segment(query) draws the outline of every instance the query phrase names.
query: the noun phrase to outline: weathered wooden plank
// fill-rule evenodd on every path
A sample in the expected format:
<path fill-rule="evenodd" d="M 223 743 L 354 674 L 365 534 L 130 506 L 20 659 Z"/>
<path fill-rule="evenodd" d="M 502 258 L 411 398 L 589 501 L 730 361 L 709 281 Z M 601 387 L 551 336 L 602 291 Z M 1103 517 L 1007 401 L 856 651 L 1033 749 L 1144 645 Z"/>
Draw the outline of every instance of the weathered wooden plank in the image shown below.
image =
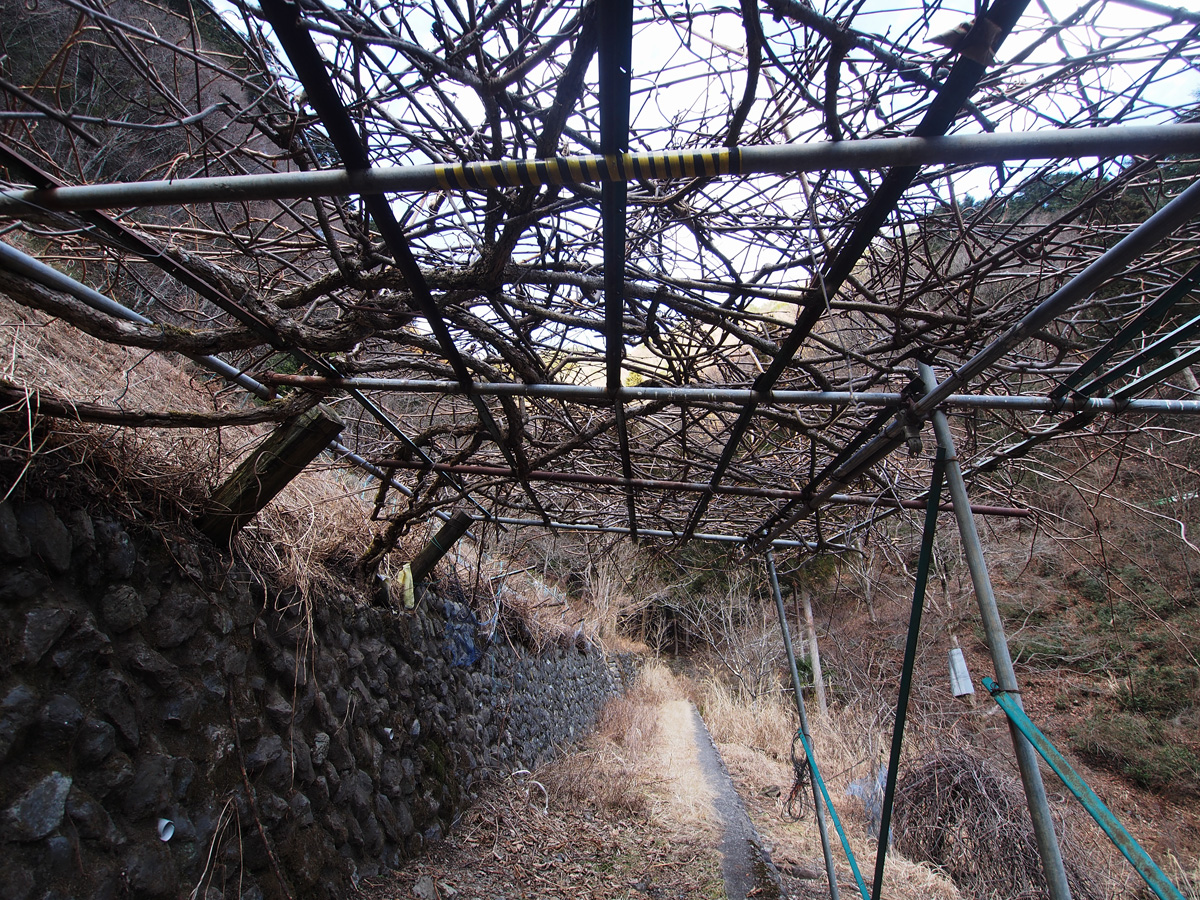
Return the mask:
<path fill-rule="evenodd" d="M 455 512 L 432 539 L 417 555 L 411 562 L 410 567 L 414 584 L 421 582 L 456 541 L 469 529 L 473 522 L 471 515 L 464 511 L 460 510 Z"/>
<path fill-rule="evenodd" d="M 327 406 L 319 405 L 290 421 L 283 423 L 253 451 L 214 494 L 208 510 L 197 522 L 199 529 L 218 545 L 224 545 L 314 459 L 343 430 L 344 424 Z"/>

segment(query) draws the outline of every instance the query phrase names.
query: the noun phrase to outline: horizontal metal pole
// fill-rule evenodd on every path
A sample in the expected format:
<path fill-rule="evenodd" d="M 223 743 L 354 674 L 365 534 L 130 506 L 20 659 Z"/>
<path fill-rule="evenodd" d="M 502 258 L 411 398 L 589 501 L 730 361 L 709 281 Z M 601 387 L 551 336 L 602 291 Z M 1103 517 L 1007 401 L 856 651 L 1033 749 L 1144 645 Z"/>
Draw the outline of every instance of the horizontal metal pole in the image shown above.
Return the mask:
<path fill-rule="evenodd" d="M 497 187 L 803 172 L 835 169 L 854 170 L 938 164 L 979 165 L 1015 160 L 1191 153 L 1200 147 L 1200 125 L 1126 126 L 924 138 L 908 137 L 646 153 L 485 162 L 462 165 L 425 165 L 380 167 L 358 172 L 335 170 L 210 177 L 30 190 L 11 190 L 0 193 L 0 215 L 16 216 L 31 209 L 74 210 L 160 206 L 192 202 L 241 201 L 446 190 L 484 190 Z"/>
<path fill-rule="evenodd" d="M 548 524 L 540 519 L 534 519 L 503 517 L 494 517 L 489 521 L 508 526 L 549 528 L 553 530 L 624 535 L 630 534 L 630 529 L 626 527 L 552 521 Z M 853 552 L 855 549 L 846 545 L 782 539 L 773 541 L 771 545 L 774 549 L 802 549 L 814 552 L 822 551 L 845 552 Z M 744 538 L 740 536 L 709 533 L 694 533 L 689 539 L 732 544 L 744 544 Z M 639 526 L 637 533 L 639 537 L 654 537 L 675 540 L 682 540 L 684 536 L 682 531 L 643 528 Z M 476 516 L 476 521 L 482 520 Z"/>
<path fill-rule="evenodd" d="M 638 489 L 706 493 L 774 499 L 803 499 L 802 491 L 729 485 L 719 485 L 714 489 L 707 483 L 688 482 L 579 473 L 535 470 L 526 474 L 528 480 L 577 484 L 586 484 Z M 395 459 L 377 459 L 376 465 L 396 468 L 515 479 L 518 474 L 509 469 L 495 466 L 435 464 L 431 466 L 415 460 Z M 836 494 L 828 498 L 829 502 L 845 505 L 891 508 L 924 509 L 927 503 L 920 500 L 902 500 L 858 495 Z M 979 515 L 1025 518 L 1032 516 L 1032 510 L 1011 507 L 989 506 L 972 506 L 972 511 Z M 939 507 L 940 511 L 953 512 L 953 505 L 946 503 Z"/>
<path fill-rule="evenodd" d="M 1026 738 L 1084 807 L 1160 900 L 1184 900 L 1183 895 L 1063 756 L 1036 726 L 1016 701 L 1013 695 L 1004 691 L 991 678 L 983 677 L 982 683 L 1012 723 Z"/>
<path fill-rule="evenodd" d="M 833 406 L 898 407 L 906 401 L 900 392 L 800 391 L 779 390 L 761 393 L 747 389 L 660 387 L 622 387 L 614 392 L 598 387 L 578 385 L 474 382 L 470 393 L 488 396 L 514 396 L 609 405 L 616 401 L 626 402 L 647 401 L 675 403 L 724 403 L 744 405 L 753 399 L 764 405 L 795 406 Z M 1103 413 L 1168 413 L 1200 416 L 1200 401 L 1155 399 L 1121 401 L 1108 398 L 1067 397 L 1060 401 L 1037 395 L 987 395 L 953 394 L 941 401 L 951 407 L 1037 412 L 1074 412 L 1087 410 Z M 337 378 L 269 373 L 262 378 L 273 385 L 319 390 L 349 389 L 393 391 L 403 393 L 464 394 L 461 385 L 456 381 L 377 378 Z"/>

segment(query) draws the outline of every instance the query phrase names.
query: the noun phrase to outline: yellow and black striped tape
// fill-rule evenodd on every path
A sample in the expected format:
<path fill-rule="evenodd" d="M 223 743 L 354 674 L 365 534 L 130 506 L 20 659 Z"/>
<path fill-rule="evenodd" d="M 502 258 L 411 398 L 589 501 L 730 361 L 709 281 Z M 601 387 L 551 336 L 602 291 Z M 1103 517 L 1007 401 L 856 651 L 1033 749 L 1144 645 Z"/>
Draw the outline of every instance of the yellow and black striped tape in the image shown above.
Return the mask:
<path fill-rule="evenodd" d="M 628 153 L 605 156 L 560 157 L 527 161 L 480 162 L 467 164 L 435 166 L 436 180 L 442 188 L 448 190 L 484 190 L 501 187 L 537 186 L 645 179 L 666 179 L 684 177 L 711 177 L 740 173 L 740 151 L 732 149 L 646 153 Z"/>

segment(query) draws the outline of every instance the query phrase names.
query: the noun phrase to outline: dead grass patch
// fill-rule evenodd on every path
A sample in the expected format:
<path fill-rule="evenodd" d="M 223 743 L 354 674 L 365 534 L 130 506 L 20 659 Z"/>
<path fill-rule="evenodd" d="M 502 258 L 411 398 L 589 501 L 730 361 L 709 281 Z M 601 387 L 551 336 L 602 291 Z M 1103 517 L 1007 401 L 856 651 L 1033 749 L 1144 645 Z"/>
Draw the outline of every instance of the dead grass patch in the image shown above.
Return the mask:
<path fill-rule="evenodd" d="M 234 426 L 211 429 L 119 428 L 32 416 L 13 410 L 5 423 L 5 469 L 12 472 L 10 489 L 20 492 L 20 483 L 38 464 L 53 482 L 64 470 L 72 476 L 66 480 L 82 501 L 90 494 L 130 520 L 154 523 L 192 519 L 202 511 L 212 491 L 271 430 L 271 425 Z M 19 388 L 47 390 L 74 401 L 106 404 L 118 409 L 216 413 L 242 408 L 253 401 L 247 393 L 197 369 L 187 359 L 112 345 L 0 296 L 0 377 Z M 232 550 L 274 587 L 307 600 L 316 589 L 337 590 L 345 584 L 345 573 L 370 542 L 371 484 L 346 468 L 317 462 L 295 479 L 235 538 Z M 50 486 L 55 496 L 64 495 L 62 483 Z"/>
<path fill-rule="evenodd" d="M 725 684 L 712 673 L 700 679 L 695 694 L 695 701 L 715 741 L 724 744 L 735 744 L 762 751 L 775 759 L 787 759 L 792 737 L 798 726 L 798 718 L 793 703 L 782 694 L 765 695 L 752 699 Z"/>
<path fill-rule="evenodd" d="M 660 664 L 650 663 L 644 666 L 635 684 L 625 695 L 611 699 L 601 711 L 595 732 L 585 740 L 581 749 L 550 764 L 538 773 L 551 795 L 565 802 L 592 803 L 619 812 L 645 815 L 651 811 L 652 801 L 645 785 L 661 779 L 656 750 L 663 736 L 660 726 L 660 713 L 662 704 L 681 695 L 670 672 Z"/>

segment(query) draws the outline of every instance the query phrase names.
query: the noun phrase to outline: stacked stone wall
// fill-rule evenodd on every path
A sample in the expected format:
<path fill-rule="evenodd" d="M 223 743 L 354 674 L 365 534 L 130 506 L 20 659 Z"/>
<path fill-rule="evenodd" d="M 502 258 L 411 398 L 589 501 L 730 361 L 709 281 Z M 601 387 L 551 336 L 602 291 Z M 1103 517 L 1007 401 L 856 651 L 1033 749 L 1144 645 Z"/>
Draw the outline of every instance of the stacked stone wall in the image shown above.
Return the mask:
<path fill-rule="evenodd" d="M 0 897 L 21 900 L 79 897 L 340 897 L 359 879 L 400 863 L 445 836 L 484 778 L 536 765 L 591 729 L 601 705 L 630 681 L 636 662 L 581 645 L 543 650 L 500 636 L 486 644 L 466 606 L 422 589 L 411 612 L 346 591 L 302 600 L 272 587 L 182 529 L 139 527 L 92 511 L 29 499 L 0 504 Z"/>

